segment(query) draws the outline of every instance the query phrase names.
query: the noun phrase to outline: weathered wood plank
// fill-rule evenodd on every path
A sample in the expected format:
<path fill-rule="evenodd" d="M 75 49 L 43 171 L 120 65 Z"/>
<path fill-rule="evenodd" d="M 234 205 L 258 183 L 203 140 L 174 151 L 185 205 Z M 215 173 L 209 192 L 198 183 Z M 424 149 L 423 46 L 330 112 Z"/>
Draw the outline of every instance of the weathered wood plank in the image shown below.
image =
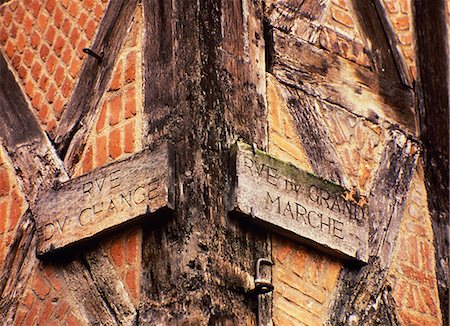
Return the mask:
<path fill-rule="evenodd" d="M 165 144 L 151 151 L 147 149 L 129 158 L 95 170 L 88 174 L 69 181 L 44 193 L 39 199 L 37 209 L 38 255 L 43 255 L 93 237 L 98 234 L 147 214 L 153 213 L 162 208 L 173 208 L 174 203 L 172 194 L 173 182 L 171 155 L 169 145 Z"/>
<path fill-rule="evenodd" d="M 315 174 L 349 188 L 351 185 L 345 172 L 342 167 L 339 157 L 326 127 L 322 120 L 319 108 L 325 104 L 321 100 L 309 95 L 304 92 L 293 87 L 282 85 L 283 94 L 290 112 L 293 118 L 295 126 L 310 163 Z"/>
<path fill-rule="evenodd" d="M 111 77 L 115 61 L 127 34 L 127 30 L 132 20 L 138 0 L 111 0 L 109 3 L 91 48 L 90 49 L 102 57 L 101 61 L 91 56 L 87 56 L 78 81 L 68 104 L 64 111 L 59 125 L 54 138 L 58 151 L 62 156 L 65 155 L 64 162 L 69 172 L 73 172 L 75 165 L 78 161 L 95 120 L 96 114 L 99 109 L 98 104 L 104 93 Z"/>
<path fill-rule="evenodd" d="M 311 45 L 305 42 L 283 34 L 274 29 L 274 41 L 273 74 L 281 82 L 292 87 L 297 88 L 311 95 L 340 106 L 353 113 L 377 123 L 386 122 L 407 132 L 416 137 L 416 125 L 412 90 L 400 83 L 396 83 L 381 77 L 377 74 L 356 64 Z"/>
<path fill-rule="evenodd" d="M 378 324 L 383 320 L 391 322 L 396 320 L 395 309 L 389 303 L 390 293 L 390 287 L 386 279 L 391 262 L 400 225 L 403 215 L 410 183 L 418 154 L 418 146 L 399 132 L 392 131 L 390 137 L 387 141 L 381 162 L 374 180 L 369 199 L 369 264 L 360 269 L 354 270 L 346 268 L 341 272 L 337 295 L 331 309 L 331 314 L 326 325 L 348 325 L 352 320 L 357 324 Z"/>
<path fill-rule="evenodd" d="M 234 212 L 246 214 L 254 220 L 277 232 L 290 236 L 312 245 L 328 253 L 344 258 L 354 258 L 363 262 L 367 262 L 369 256 L 368 243 L 369 227 L 367 206 L 360 206 L 345 198 L 348 191 L 336 184 L 331 183 L 304 171 L 298 169 L 292 165 L 278 160 L 258 150 L 253 153 L 251 146 L 241 143 L 237 143 L 235 151 L 236 176 L 233 191 L 233 201 L 231 207 Z"/>
<path fill-rule="evenodd" d="M 423 156 L 425 164 L 425 174 L 428 197 L 428 206 L 431 217 L 434 237 L 437 282 L 439 294 L 443 325 L 449 325 L 449 247 L 450 243 L 449 224 L 449 141 L 450 74 L 449 55 L 449 28 L 448 3 L 443 0 L 428 1 L 424 0 L 418 0 L 413 2 L 414 21 L 415 25 L 418 77 L 416 88 L 418 96 L 417 106 L 420 119 L 420 126 L 421 138 L 424 148 Z"/>

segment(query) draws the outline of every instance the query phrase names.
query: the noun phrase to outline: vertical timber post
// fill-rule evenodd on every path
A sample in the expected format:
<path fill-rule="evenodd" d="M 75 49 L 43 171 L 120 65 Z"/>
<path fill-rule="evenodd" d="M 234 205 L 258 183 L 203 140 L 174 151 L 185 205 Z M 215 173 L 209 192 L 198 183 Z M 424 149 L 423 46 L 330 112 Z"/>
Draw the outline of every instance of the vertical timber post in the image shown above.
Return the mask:
<path fill-rule="evenodd" d="M 140 323 L 165 324 L 176 323 L 199 324 L 255 324 L 256 300 L 247 294 L 253 286 L 254 264 L 259 257 L 270 257 L 266 232 L 255 227 L 241 224 L 228 217 L 229 190 L 231 186 L 229 148 L 235 140 L 240 139 L 266 149 L 266 121 L 264 49 L 262 1 L 241 0 L 225 1 L 201 0 L 144 1 L 145 36 L 144 51 L 146 142 L 147 147 L 162 140 L 170 140 L 175 146 L 176 211 L 169 221 L 145 229 L 143 241 L 143 266 L 141 286 L 142 300 L 139 313 Z"/>

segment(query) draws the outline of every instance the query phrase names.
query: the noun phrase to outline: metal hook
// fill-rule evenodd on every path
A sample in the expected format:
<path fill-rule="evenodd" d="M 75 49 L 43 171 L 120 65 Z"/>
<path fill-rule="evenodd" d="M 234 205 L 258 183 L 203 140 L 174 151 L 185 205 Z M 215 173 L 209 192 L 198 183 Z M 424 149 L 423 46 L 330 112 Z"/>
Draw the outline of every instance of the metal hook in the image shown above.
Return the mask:
<path fill-rule="evenodd" d="M 102 55 L 100 55 L 94 52 L 92 49 L 88 48 L 83 48 L 82 51 L 87 54 L 92 56 L 97 59 L 100 64 L 102 61 Z"/>
<path fill-rule="evenodd" d="M 273 266 L 274 264 L 270 259 L 266 258 L 259 258 L 256 262 L 256 271 L 255 284 L 255 288 L 252 292 L 258 295 L 268 293 L 273 291 L 274 287 L 270 280 L 260 278 L 260 269 L 261 265 L 264 265 Z"/>

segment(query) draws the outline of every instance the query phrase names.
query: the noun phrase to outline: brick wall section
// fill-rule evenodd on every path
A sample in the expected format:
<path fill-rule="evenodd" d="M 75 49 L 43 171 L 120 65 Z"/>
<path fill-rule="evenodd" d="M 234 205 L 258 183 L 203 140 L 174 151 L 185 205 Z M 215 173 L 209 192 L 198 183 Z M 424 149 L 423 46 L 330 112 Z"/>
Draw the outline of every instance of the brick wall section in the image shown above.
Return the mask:
<path fill-rule="evenodd" d="M 6 154 L 0 142 L 0 261 L 2 266 L 15 232 L 18 221 L 27 208 L 27 204 L 24 199 L 24 197 L 14 173 L 14 169 Z"/>
<path fill-rule="evenodd" d="M 331 0 L 327 9 L 324 19 L 319 38 L 319 44 L 324 48 L 360 65 L 368 67 L 370 66 L 369 58 L 366 53 L 362 34 L 352 5 L 350 0 Z"/>
<path fill-rule="evenodd" d="M 273 256 L 275 260 L 275 264 L 273 270 L 273 281 L 275 286 L 273 307 L 273 316 L 275 325 L 323 325 L 326 318 L 328 307 L 332 296 L 331 293 L 336 285 L 341 266 L 339 262 L 332 259 L 317 252 L 285 239 L 278 237 L 273 237 Z"/>
<path fill-rule="evenodd" d="M 280 159 L 291 163 L 304 170 L 311 171 L 311 167 L 305 153 L 291 116 L 283 98 L 282 90 L 278 84 L 277 80 L 269 73 L 267 75 L 267 93 L 268 109 L 269 113 L 268 117 L 269 133 L 269 153 Z"/>
<path fill-rule="evenodd" d="M 415 45 L 413 27 L 412 0 L 381 0 L 385 8 L 398 40 L 401 54 L 406 65 L 411 79 L 416 80 L 416 70 Z"/>
<path fill-rule="evenodd" d="M 393 285 L 393 296 L 398 306 L 398 310 L 404 325 L 415 325 L 419 326 L 430 325 L 442 325 L 435 271 L 435 262 L 432 227 L 427 204 L 427 195 L 425 187 L 423 170 L 420 165 L 413 177 L 404 217 L 401 225 L 393 264 L 390 271 L 390 279 Z"/>
<path fill-rule="evenodd" d="M 0 49 L 8 62 L 32 107 L 35 114 L 46 130 L 51 134 L 55 129 L 72 92 L 86 55 L 82 52 L 82 48 L 89 47 L 93 40 L 99 23 L 102 17 L 108 1 L 80 0 L 13 0 L 0 7 Z"/>
<path fill-rule="evenodd" d="M 101 167 L 114 161 L 125 158 L 142 149 L 142 107 L 143 103 L 142 84 L 142 5 L 138 5 L 131 29 L 126 37 L 114 68 L 109 88 L 100 102 L 101 109 L 90 135 L 86 147 L 76 171 L 77 176 L 86 173 L 97 167 Z M 141 248 L 142 232 L 140 228 L 134 228 L 130 230 L 122 230 L 111 239 L 105 240 L 102 244 L 122 280 L 132 299 L 138 304 L 139 294 L 139 283 L 141 260 Z"/>
<path fill-rule="evenodd" d="M 323 106 L 323 117 L 337 151 L 340 158 L 341 164 L 352 186 L 357 189 L 359 193 L 366 197 L 368 197 L 374 175 L 379 165 L 384 148 L 385 130 L 378 125 L 356 116 L 340 108 L 331 106 Z"/>

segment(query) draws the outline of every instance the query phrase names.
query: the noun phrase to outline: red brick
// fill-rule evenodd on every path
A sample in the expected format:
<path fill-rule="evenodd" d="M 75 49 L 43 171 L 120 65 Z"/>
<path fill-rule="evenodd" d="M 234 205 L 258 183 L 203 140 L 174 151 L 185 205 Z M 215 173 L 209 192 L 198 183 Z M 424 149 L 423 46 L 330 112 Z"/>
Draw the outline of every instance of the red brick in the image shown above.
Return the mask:
<path fill-rule="evenodd" d="M 45 74 L 42 74 L 39 81 L 39 87 L 43 90 L 45 91 L 47 88 L 48 83 L 49 79 Z"/>
<path fill-rule="evenodd" d="M 42 276 L 39 272 L 36 272 L 33 281 L 33 292 L 42 300 L 46 298 L 50 291 L 50 287 Z"/>
<path fill-rule="evenodd" d="M 71 21 L 67 18 L 66 18 L 63 23 L 62 28 L 63 33 L 67 36 L 69 36 L 69 34 L 71 30 L 71 25 L 72 27 Z"/>
<path fill-rule="evenodd" d="M 95 22 L 94 20 L 90 20 L 86 27 L 85 31 L 86 35 L 90 41 L 93 37 L 95 32 L 96 26 Z"/>
<path fill-rule="evenodd" d="M 59 95 L 55 101 L 53 107 L 55 116 L 59 119 L 63 110 L 65 102 L 61 95 Z"/>
<path fill-rule="evenodd" d="M 19 308 L 16 314 L 14 321 L 14 325 L 26 325 L 23 322 L 27 314 L 27 310 Z"/>
<path fill-rule="evenodd" d="M 56 33 L 56 29 L 52 26 L 49 26 L 49 27 L 46 33 L 45 38 L 50 45 L 54 45 L 53 44 L 55 37 Z"/>
<path fill-rule="evenodd" d="M 129 290 L 130 294 L 132 298 L 137 299 L 138 297 L 138 281 L 136 275 L 137 274 L 135 269 L 132 269 L 127 272 L 127 274 L 125 280 Z"/>
<path fill-rule="evenodd" d="M 104 11 L 101 5 L 96 5 L 94 13 L 95 13 L 96 20 L 98 21 L 102 18 Z"/>
<path fill-rule="evenodd" d="M 136 89 L 132 88 L 125 93 L 125 118 L 127 119 L 132 117 L 136 115 L 136 99 L 135 90 Z"/>
<path fill-rule="evenodd" d="M 399 17 L 398 16 L 395 20 L 394 18 L 394 25 L 396 29 L 401 30 L 408 30 L 410 27 L 410 21 L 408 16 L 404 15 Z"/>
<path fill-rule="evenodd" d="M 74 313 L 69 313 L 66 319 L 66 325 L 69 326 L 81 326 L 85 324 L 78 320 L 73 314 Z"/>
<path fill-rule="evenodd" d="M 61 27 L 63 22 L 64 16 L 64 14 L 60 8 L 57 8 L 54 17 L 54 22 L 56 27 L 59 28 Z"/>
<path fill-rule="evenodd" d="M 75 48 L 79 39 L 81 34 L 80 35 L 80 30 L 76 27 L 74 27 L 71 33 L 70 37 L 70 41 L 73 47 Z"/>
<path fill-rule="evenodd" d="M 58 271 L 55 267 L 51 266 L 44 266 L 43 271 L 42 271 L 45 278 L 57 292 L 60 292 L 63 286 L 60 281 L 58 277 Z"/>
<path fill-rule="evenodd" d="M 93 9 L 94 5 L 94 0 L 84 0 L 83 2 L 83 6 L 90 11 Z"/>
<path fill-rule="evenodd" d="M 134 124 L 132 120 L 125 125 L 124 132 L 124 149 L 125 153 L 133 153 L 134 151 L 134 145 L 135 137 Z"/>
<path fill-rule="evenodd" d="M 17 70 L 20 65 L 21 59 L 20 55 L 18 54 L 16 54 L 12 59 L 12 65 L 15 70 Z"/>
<path fill-rule="evenodd" d="M 46 70 L 52 75 L 55 70 L 55 68 L 57 61 L 56 57 L 52 54 L 51 54 L 46 62 Z"/>
<path fill-rule="evenodd" d="M 96 166 L 99 167 L 104 165 L 107 161 L 107 155 L 108 157 L 107 148 L 107 139 L 105 136 L 101 136 L 97 138 L 96 155 Z"/>
<path fill-rule="evenodd" d="M 50 14 L 52 14 L 54 12 L 56 5 L 56 0 L 47 0 L 45 7 Z"/>
<path fill-rule="evenodd" d="M 70 2 L 70 0 L 60 0 L 60 4 L 61 3 L 63 7 L 67 9 Z"/>
<path fill-rule="evenodd" d="M 33 97 L 35 86 L 32 80 L 30 78 L 25 84 L 25 91 L 27 95 L 31 98 Z"/>
<path fill-rule="evenodd" d="M 33 49 L 37 49 L 41 41 L 41 35 L 36 31 L 34 31 L 31 36 L 31 45 Z"/>
<path fill-rule="evenodd" d="M 85 157 L 84 157 L 82 165 L 82 173 L 84 174 L 91 171 L 93 168 L 93 157 L 92 148 L 90 145 L 86 151 Z"/>
<path fill-rule="evenodd" d="M 114 239 L 111 244 L 110 253 L 114 263 L 119 268 L 123 266 L 125 261 L 124 256 L 124 248 L 123 244 L 122 239 L 121 237 Z"/>
<path fill-rule="evenodd" d="M 83 30 L 84 30 L 88 17 L 84 12 L 82 12 L 79 17 L 78 20 L 78 26 Z"/>
<path fill-rule="evenodd" d="M 41 59 L 45 62 L 49 53 L 49 47 L 45 44 L 43 44 L 40 49 L 40 53 Z"/>
<path fill-rule="evenodd" d="M 62 86 L 61 93 L 62 91 L 63 96 L 67 98 L 69 96 L 72 89 L 72 83 L 70 79 L 71 78 L 66 77 L 66 78 Z"/>
<path fill-rule="evenodd" d="M 42 97 L 42 94 L 38 92 L 36 92 L 32 99 L 32 103 L 33 107 L 37 109 L 38 110 L 39 110 Z"/>
<path fill-rule="evenodd" d="M 35 304 L 32 308 L 33 309 L 29 310 L 23 322 L 23 325 L 35 325 L 37 314 L 40 308 L 40 306 L 39 304 Z"/>
<path fill-rule="evenodd" d="M 122 109 L 122 102 L 121 95 L 116 96 L 110 100 L 109 105 L 110 114 L 109 123 L 112 126 L 117 124 L 120 120 L 121 113 Z"/>
<path fill-rule="evenodd" d="M 352 28 L 354 27 L 354 23 L 352 17 L 346 12 L 342 10 L 336 8 L 332 8 L 332 16 L 334 20 L 350 28 Z"/>
<path fill-rule="evenodd" d="M 6 52 L 7 56 L 11 59 L 13 56 L 15 52 L 15 48 L 12 42 L 8 42 L 6 46 Z"/>
<path fill-rule="evenodd" d="M 15 39 L 16 38 L 18 29 L 16 24 L 15 23 L 11 23 L 11 26 L 9 32 L 9 36 L 11 39 Z"/>
<path fill-rule="evenodd" d="M 7 226 L 6 227 L 7 218 L 8 202 L 6 201 L 0 201 L 0 233 L 6 232 Z"/>
<path fill-rule="evenodd" d="M 3 24 L 8 27 L 10 24 L 12 19 L 12 15 L 10 11 L 6 10 L 3 16 Z"/>
<path fill-rule="evenodd" d="M 111 82 L 110 88 L 109 89 L 110 91 L 114 91 L 120 89 L 122 81 L 122 61 L 119 61 L 115 67 L 114 76 Z"/>
<path fill-rule="evenodd" d="M 72 1 L 69 6 L 69 13 L 72 17 L 76 18 L 77 14 L 78 14 L 79 10 L 78 2 L 76 1 Z"/>
<path fill-rule="evenodd" d="M 101 111 L 100 112 L 99 118 L 97 122 L 96 127 L 97 132 L 100 132 L 105 126 L 106 115 L 107 109 L 107 103 L 105 102 L 102 107 Z"/>
<path fill-rule="evenodd" d="M 65 41 L 63 37 L 62 36 L 58 36 L 58 38 L 56 40 L 54 48 L 55 53 L 59 56 L 61 56 L 62 50 L 65 44 Z"/>
<path fill-rule="evenodd" d="M 4 27 L 0 30 L 0 44 L 4 45 L 8 39 L 8 33 Z"/>
<path fill-rule="evenodd" d="M 26 78 L 27 74 L 27 69 L 22 65 L 18 68 L 18 72 L 19 78 L 24 79 Z"/>
<path fill-rule="evenodd" d="M 48 116 L 49 110 L 49 108 L 47 104 L 44 104 L 40 107 L 39 112 L 39 116 L 41 119 L 41 121 L 45 122 Z"/>
<path fill-rule="evenodd" d="M 24 17 L 23 27 L 25 31 L 29 36 L 32 31 L 33 31 L 33 21 L 29 14 L 27 12 Z"/>
<path fill-rule="evenodd" d="M 20 53 L 24 53 L 23 52 L 26 46 L 26 39 L 25 35 L 21 32 L 18 34 L 16 46 Z"/>
<path fill-rule="evenodd" d="M 10 190 L 10 183 L 9 179 L 8 172 L 5 168 L 0 168 L 0 197 L 8 195 Z"/>
<path fill-rule="evenodd" d="M 56 69 L 54 76 L 54 79 L 57 85 L 57 86 L 61 86 L 63 81 L 65 77 L 65 73 L 64 69 L 60 64 Z"/>
<path fill-rule="evenodd" d="M 17 222 L 21 216 L 22 212 L 23 199 L 22 198 L 17 191 L 18 190 L 14 190 L 12 193 L 11 204 L 9 230 L 13 230 L 16 226 Z"/>
<path fill-rule="evenodd" d="M 66 65 L 67 66 L 69 66 L 70 61 L 72 56 L 73 50 L 68 46 L 66 46 L 63 52 L 61 57 L 63 61 Z"/>
<path fill-rule="evenodd" d="M 409 5 L 407 0 L 400 0 L 400 4 L 401 10 L 404 14 L 408 14 Z"/>
<path fill-rule="evenodd" d="M 69 306 L 66 301 L 60 301 L 62 302 L 58 302 L 58 304 L 53 313 L 52 316 L 55 319 L 61 321 L 67 312 L 69 308 Z"/>
<path fill-rule="evenodd" d="M 115 159 L 115 158 L 119 157 L 122 153 L 121 138 L 121 130 L 116 128 L 110 132 L 109 139 L 109 146 L 110 156 Z"/>
<path fill-rule="evenodd" d="M 131 265 L 135 263 L 137 260 L 137 256 L 139 253 L 138 242 L 140 233 L 136 232 L 132 232 L 126 237 L 125 244 L 125 249 L 126 259 L 127 263 Z"/>
<path fill-rule="evenodd" d="M 47 322 L 55 307 L 55 304 L 51 301 L 53 300 L 47 300 L 43 309 L 41 310 L 40 315 L 38 321 L 39 321 L 39 325 L 45 325 Z"/>
<path fill-rule="evenodd" d="M 56 86 L 52 83 L 48 89 L 47 91 L 46 98 L 47 99 L 49 103 L 53 103 L 55 99 L 55 97 L 57 90 Z"/>
<path fill-rule="evenodd" d="M 29 291 L 27 293 L 21 302 L 22 303 L 29 308 L 31 308 L 35 300 L 35 297 L 33 293 Z"/>
<path fill-rule="evenodd" d="M 21 6 L 16 10 L 14 19 L 18 24 L 22 24 L 24 18 L 25 12 L 24 10 Z"/>
<path fill-rule="evenodd" d="M 136 76 L 136 54 L 134 51 L 127 56 L 126 64 L 125 79 L 125 80 L 128 84 L 129 83 L 135 80 Z"/>
<path fill-rule="evenodd" d="M 31 7 L 32 8 L 30 8 L 32 12 L 34 17 L 37 18 L 40 10 L 41 4 L 39 0 L 36 0 L 32 2 Z"/>
<path fill-rule="evenodd" d="M 78 56 L 74 56 L 70 65 L 69 72 L 73 79 L 77 78 L 79 72 L 81 67 L 82 62 L 79 58 Z"/>
<path fill-rule="evenodd" d="M 44 32 L 47 26 L 48 20 L 48 16 L 47 18 L 44 14 L 40 13 L 38 17 L 38 26 L 41 32 Z"/>
<path fill-rule="evenodd" d="M 29 67 L 31 67 L 32 63 L 34 59 L 34 55 L 32 51 L 28 49 L 26 49 L 23 58 L 24 63 Z"/>
<path fill-rule="evenodd" d="M 41 73 L 42 67 L 40 63 L 39 62 L 35 62 L 32 68 L 31 73 L 33 77 L 36 81 L 38 81 Z"/>

